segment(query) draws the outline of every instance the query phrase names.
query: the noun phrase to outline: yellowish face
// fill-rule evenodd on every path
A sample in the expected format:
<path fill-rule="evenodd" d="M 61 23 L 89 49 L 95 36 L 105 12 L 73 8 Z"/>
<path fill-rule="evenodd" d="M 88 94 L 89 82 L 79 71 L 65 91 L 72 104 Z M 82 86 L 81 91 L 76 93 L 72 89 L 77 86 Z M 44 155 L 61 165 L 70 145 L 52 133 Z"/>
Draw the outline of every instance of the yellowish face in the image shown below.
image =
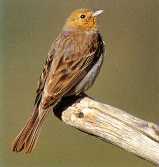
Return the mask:
<path fill-rule="evenodd" d="M 80 9 L 76 10 L 73 12 L 72 13 L 69 17 L 66 22 L 65 27 L 70 28 L 75 28 L 79 30 L 84 30 L 86 31 L 91 30 L 95 30 L 96 28 L 96 16 L 93 16 L 93 12 L 91 10 L 87 9 Z"/>

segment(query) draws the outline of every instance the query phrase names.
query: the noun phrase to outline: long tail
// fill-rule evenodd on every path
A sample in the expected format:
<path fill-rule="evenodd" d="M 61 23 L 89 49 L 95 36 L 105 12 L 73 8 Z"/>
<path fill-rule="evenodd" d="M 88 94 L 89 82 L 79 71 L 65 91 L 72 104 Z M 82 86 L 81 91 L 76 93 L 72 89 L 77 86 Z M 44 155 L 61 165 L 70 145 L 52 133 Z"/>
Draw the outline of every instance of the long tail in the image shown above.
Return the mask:
<path fill-rule="evenodd" d="M 48 111 L 40 109 L 39 109 L 40 107 L 34 109 L 33 113 L 27 122 L 24 128 L 20 131 L 19 135 L 18 135 L 13 143 L 12 147 L 12 151 L 17 152 L 21 152 L 23 149 L 25 153 L 31 153 L 34 148 L 35 148 L 37 141 L 38 138 L 40 133 L 40 130 L 42 126 L 43 122 L 46 117 L 48 113 Z"/>

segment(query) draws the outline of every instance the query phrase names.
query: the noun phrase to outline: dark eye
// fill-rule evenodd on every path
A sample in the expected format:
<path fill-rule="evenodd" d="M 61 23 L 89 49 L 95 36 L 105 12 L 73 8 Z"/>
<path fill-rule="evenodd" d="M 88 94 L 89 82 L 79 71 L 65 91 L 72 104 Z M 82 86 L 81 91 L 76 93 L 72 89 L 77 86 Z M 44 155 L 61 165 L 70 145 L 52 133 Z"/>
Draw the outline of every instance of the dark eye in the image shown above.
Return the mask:
<path fill-rule="evenodd" d="M 82 19 L 86 17 L 86 16 L 82 14 L 80 17 L 81 19 L 82 17 Z"/>

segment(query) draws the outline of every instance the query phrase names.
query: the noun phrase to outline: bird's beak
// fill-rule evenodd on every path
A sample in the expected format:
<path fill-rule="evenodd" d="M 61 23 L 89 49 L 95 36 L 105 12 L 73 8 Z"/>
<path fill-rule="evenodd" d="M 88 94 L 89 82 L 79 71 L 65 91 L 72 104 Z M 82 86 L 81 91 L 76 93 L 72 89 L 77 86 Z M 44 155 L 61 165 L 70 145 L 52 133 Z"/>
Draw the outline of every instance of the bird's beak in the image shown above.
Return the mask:
<path fill-rule="evenodd" d="M 103 10 L 98 10 L 93 13 L 93 17 L 95 17 L 103 13 L 105 11 Z"/>

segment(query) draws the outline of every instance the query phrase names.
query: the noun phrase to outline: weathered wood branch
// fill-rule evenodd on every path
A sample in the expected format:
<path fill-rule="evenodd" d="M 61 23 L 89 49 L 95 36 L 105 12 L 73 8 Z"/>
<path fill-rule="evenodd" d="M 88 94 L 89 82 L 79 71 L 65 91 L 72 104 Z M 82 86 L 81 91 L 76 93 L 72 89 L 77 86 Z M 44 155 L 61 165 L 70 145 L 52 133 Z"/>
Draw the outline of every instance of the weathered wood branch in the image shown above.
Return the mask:
<path fill-rule="evenodd" d="M 67 108 L 65 107 L 60 115 L 58 115 L 65 123 L 83 131 L 89 134 L 91 134 L 115 145 L 116 145 L 125 150 L 133 153 L 142 158 L 151 162 L 155 164 L 159 164 L 159 126 L 153 123 L 140 119 L 129 114 L 122 110 L 116 108 L 109 105 L 98 102 L 88 97 L 82 97 L 74 101 L 71 105 L 67 104 L 68 106 Z"/>

